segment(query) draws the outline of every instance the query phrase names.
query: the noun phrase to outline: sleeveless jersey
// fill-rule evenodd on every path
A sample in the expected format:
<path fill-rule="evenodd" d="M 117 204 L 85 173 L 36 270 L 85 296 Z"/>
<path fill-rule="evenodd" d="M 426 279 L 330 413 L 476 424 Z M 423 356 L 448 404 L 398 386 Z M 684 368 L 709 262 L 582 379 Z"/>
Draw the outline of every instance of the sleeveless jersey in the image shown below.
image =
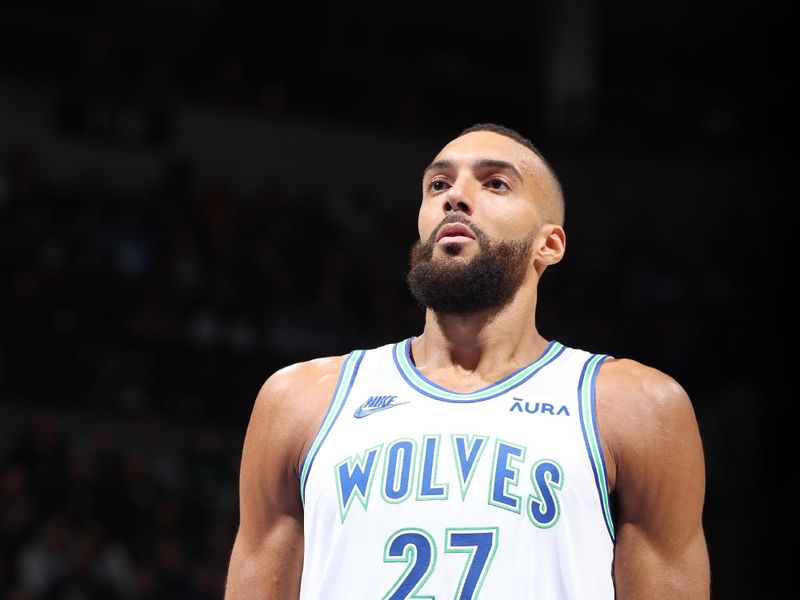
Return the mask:
<path fill-rule="evenodd" d="M 304 559 L 300 596 L 301 600 L 462 599 L 613 599 L 612 565 L 614 540 L 605 466 L 596 425 L 593 387 L 599 367 L 608 356 L 593 354 L 551 341 L 540 358 L 493 384 L 470 394 L 450 391 L 427 379 L 412 363 L 410 339 L 346 356 L 337 386 L 320 428 L 301 464 L 300 486 L 304 510 Z"/>

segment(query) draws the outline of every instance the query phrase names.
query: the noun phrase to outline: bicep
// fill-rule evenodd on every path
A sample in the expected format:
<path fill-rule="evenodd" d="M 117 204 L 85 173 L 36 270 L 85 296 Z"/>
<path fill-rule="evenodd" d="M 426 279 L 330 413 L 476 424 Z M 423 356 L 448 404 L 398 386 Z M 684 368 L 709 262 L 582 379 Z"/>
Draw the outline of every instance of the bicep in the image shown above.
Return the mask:
<path fill-rule="evenodd" d="M 253 531 L 247 525 L 241 525 L 234 544 L 229 567 L 226 588 L 226 598 L 240 600 L 271 598 L 298 598 L 302 568 L 303 549 L 302 528 L 294 518 L 279 518 L 259 532 Z"/>
<path fill-rule="evenodd" d="M 624 443 L 618 459 L 616 492 L 618 501 L 617 530 L 614 570 L 618 598 L 707 598 L 709 593 L 709 565 L 702 525 L 702 514 L 705 484 L 705 471 L 700 436 L 691 403 L 683 390 L 671 379 L 644 390 L 644 399 L 635 412 L 637 424 L 629 423 L 624 436 Z"/>
<path fill-rule="evenodd" d="M 270 396 L 269 386 L 265 385 L 256 401 L 245 438 L 241 460 L 239 490 L 240 522 L 229 565 L 225 597 L 246 600 L 253 598 L 298 598 L 303 555 L 302 512 L 297 481 L 292 467 L 293 443 L 292 427 L 284 411 L 279 410 L 276 398 Z"/>
<path fill-rule="evenodd" d="M 684 541 L 680 552 L 665 552 L 660 542 L 643 529 L 629 524 L 623 524 L 617 531 L 614 565 L 614 577 L 616 596 L 619 600 L 646 598 L 654 600 L 679 598 L 694 599 L 705 599 L 709 597 L 709 570 L 707 549 L 702 529 L 698 529 L 690 538 Z"/>

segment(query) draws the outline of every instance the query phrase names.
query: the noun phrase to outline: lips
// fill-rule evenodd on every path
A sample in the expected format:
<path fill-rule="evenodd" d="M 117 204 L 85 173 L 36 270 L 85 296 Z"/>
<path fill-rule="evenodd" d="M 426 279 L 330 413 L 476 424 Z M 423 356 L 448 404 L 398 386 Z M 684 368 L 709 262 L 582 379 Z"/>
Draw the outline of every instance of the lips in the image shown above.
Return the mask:
<path fill-rule="evenodd" d="M 446 238 L 445 242 L 456 241 L 468 241 L 461 238 L 467 238 L 471 240 L 477 239 L 475 235 L 469 227 L 461 223 L 452 223 L 442 226 L 437 234 L 436 239 L 437 243 Z"/>

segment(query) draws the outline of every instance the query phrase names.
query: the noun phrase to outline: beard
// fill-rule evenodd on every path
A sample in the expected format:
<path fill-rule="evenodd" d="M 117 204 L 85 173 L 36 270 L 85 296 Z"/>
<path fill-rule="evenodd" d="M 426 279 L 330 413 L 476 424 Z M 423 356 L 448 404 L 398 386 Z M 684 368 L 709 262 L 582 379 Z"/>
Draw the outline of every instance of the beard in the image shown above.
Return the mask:
<path fill-rule="evenodd" d="M 407 280 L 412 296 L 423 306 L 441 314 L 465 315 L 487 310 L 498 311 L 511 301 L 524 280 L 529 266 L 532 253 L 534 234 L 520 241 L 491 241 L 485 233 L 460 214 L 456 213 L 445 218 L 425 242 L 417 241 L 411 249 L 409 270 Z M 467 261 L 441 259 L 433 261 L 436 234 L 443 224 L 460 222 L 472 230 L 479 245 L 479 253 Z M 448 256 L 457 256 L 462 250 L 462 244 L 452 243 L 442 247 Z"/>

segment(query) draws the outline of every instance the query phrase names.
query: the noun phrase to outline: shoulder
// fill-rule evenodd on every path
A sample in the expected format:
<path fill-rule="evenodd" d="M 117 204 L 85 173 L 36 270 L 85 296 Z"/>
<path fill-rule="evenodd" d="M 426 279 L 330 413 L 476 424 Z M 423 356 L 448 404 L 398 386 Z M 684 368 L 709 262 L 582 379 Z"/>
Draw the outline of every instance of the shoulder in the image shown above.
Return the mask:
<path fill-rule="evenodd" d="M 618 359 L 610 358 L 605 360 L 598 373 L 596 391 L 598 402 L 611 403 L 616 409 L 624 409 L 656 415 L 684 409 L 690 404 L 688 396 L 683 388 L 674 378 L 659 370 L 630 359 Z"/>
<path fill-rule="evenodd" d="M 279 451 L 291 464 L 296 466 L 319 426 L 330 403 L 346 355 L 320 358 L 293 364 L 280 369 L 266 379 L 259 391 L 252 409 L 248 430 L 257 445 L 269 446 L 269 452 Z"/>
<path fill-rule="evenodd" d="M 255 399 L 243 444 L 239 477 L 239 498 L 241 518 L 237 544 L 243 544 L 249 554 L 260 555 L 267 539 L 290 540 L 296 547 L 296 534 L 302 530 L 302 506 L 299 485 L 298 457 L 303 445 L 305 436 L 318 412 L 324 412 L 327 403 L 324 397 L 329 380 L 333 379 L 344 357 L 329 357 L 291 365 L 279 370 L 266 379 Z M 296 523 L 300 523 L 299 529 L 294 528 Z M 287 515 L 292 521 L 283 520 Z"/>
<path fill-rule="evenodd" d="M 256 403 L 279 403 L 289 399 L 299 399 L 312 397 L 335 385 L 346 356 L 347 355 L 318 358 L 289 365 L 280 369 L 267 378 L 259 391 Z"/>
<path fill-rule="evenodd" d="M 333 394 L 346 355 L 318 358 L 289 365 L 280 369 L 267 378 L 261 387 L 255 401 L 251 421 L 259 422 L 267 420 L 274 426 L 289 426 L 293 423 L 301 426 L 309 419 L 313 420 L 321 408 L 325 409 Z"/>
<path fill-rule="evenodd" d="M 630 359 L 610 359 L 605 360 L 599 371 L 596 382 L 596 405 L 598 428 L 609 459 L 618 474 L 623 466 L 639 460 L 648 461 L 671 452 L 684 441 L 697 436 L 697 423 L 690 398 L 684 389 L 674 378 L 659 370 Z"/>
<path fill-rule="evenodd" d="M 333 356 L 292 364 L 277 371 L 267 378 L 259 390 L 252 408 L 245 436 L 241 472 L 242 481 L 261 481 L 276 469 L 284 474 L 280 480 L 296 483 L 299 479 L 299 463 L 324 416 L 331 399 L 345 356 Z"/>

